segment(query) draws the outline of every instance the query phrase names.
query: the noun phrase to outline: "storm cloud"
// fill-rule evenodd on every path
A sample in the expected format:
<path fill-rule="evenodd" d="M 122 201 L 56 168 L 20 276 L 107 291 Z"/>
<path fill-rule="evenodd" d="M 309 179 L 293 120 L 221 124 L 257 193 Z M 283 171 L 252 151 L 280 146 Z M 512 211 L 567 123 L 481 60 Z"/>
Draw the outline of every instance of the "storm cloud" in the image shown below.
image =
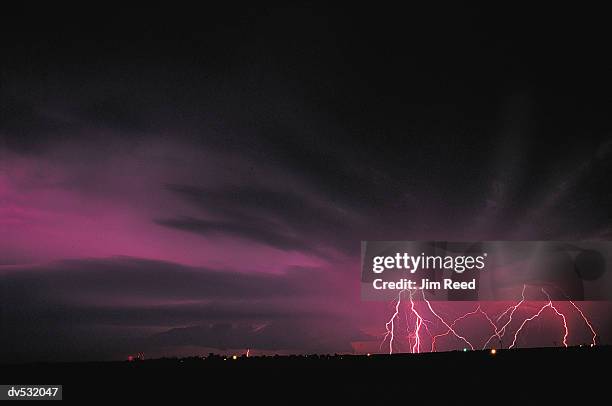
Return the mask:
<path fill-rule="evenodd" d="M 376 351 L 392 304 L 359 301 L 359 248 L 363 240 L 433 240 L 437 241 L 609 239 L 612 234 L 612 204 L 608 65 L 602 59 L 605 36 L 587 32 L 582 40 L 563 26 L 542 36 L 517 32 L 516 20 L 507 24 L 472 13 L 436 17 L 434 25 L 419 14 L 377 15 L 371 7 L 354 14 L 343 8 L 318 11 L 304 7 L 257 10 L 196 15 L 191 23 L 204 31 L 169 40 L 138 35 L 156 25 L 148 21 L 135 37 L 62 38 L 35 31 L 31 20 L 1 37 L 3 61 L 0 67 L 0 318 L 1 361 L 60 359 L 122 359 L 128 352 L 142 350 L 159 355 L 176 354 L 180 346 L 216 349 L 247 346 L 272 351 L 344 351 L 363 339 Z M 593 309 L 600 326 L 609 325 L 606 309 Z M 499 35 L 482 35 L 495 25 Z M 370 29 L 375 20 L 385 22 L 377 30 Z"/>
<path fill-rule="evenodd" d="M 11 360 L 38 350 L 29 339 L 19 341 L 18 337 L 39 337 L 43 329 L 47 335 L 45 346 L 56 346 L 61 354 L 63 331 L 71 331 L 72 339 L 79 348 L 94 346 L 97 340 L 85 331 L 97 331 L 103 336 L 112 332 L 126 340 L 120 345 L 112 341 L 99 344 L 116 357 L 126 351 L 141 349 L 159 353 L 161 347 L 168 349 L 189 345 L 211 348 L 258 348 L 264 350 L 321 350 L 332 351 L 336 348 L 350 349 L 351 340 L 368 337 L 355 326 L 347 327 L 352 323 L 340 307 L 330 307 L 326 304 L 330 298 L 350 297 L 350 292 L 342 293 L 337 275 L 318 269 L 292 268 L 281 274 L 235 272 L 183 266 L 173 263 L 125 257 L 104 259 L 69 260 L 38 266 L 19 266 L 3 267 L 1 273 L 3 359 Z M 310 329 L 306 336 L 304 329 Z"/>

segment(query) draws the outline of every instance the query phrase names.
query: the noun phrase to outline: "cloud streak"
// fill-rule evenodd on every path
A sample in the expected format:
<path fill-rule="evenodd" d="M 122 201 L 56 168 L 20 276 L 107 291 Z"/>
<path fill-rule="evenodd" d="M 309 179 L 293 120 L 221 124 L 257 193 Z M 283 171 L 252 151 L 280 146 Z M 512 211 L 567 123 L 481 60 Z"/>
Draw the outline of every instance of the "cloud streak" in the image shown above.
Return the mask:
<path fill-rule="evenodd" d="M 106 349 L 117 356 L 128 348 L 144 348 L 154 352 L 186 345 L 220 348 L 248 347 L 275 350 L 303 350 L 350 348 L 350 338 L 365 336 L 352 323 L 340 307 L 330 307 L 325 304 L 331 297 L 338 300 L 351 295 L 347 290 L 343 293 L 338 275 L 319 269 L 292 268 L 281 274 L 236 272 L 193 267 L 167 262 L 125 257 L 63 261 L 37 266 L 0 266 L 2 304 L 2 359 L 11 359 L 27 353 L 33 344 L 28 340 L 21 341 L 16 338 L 46 331 L 46 344 L 61 348 L 65 331 L 72 331 L 76 348 L 85 348 L 94 345 L 96 339 L 86 331 L 97 331 L 104 336 L 116 331 L 139 333 L 120 345 L 105 343 Z"/>

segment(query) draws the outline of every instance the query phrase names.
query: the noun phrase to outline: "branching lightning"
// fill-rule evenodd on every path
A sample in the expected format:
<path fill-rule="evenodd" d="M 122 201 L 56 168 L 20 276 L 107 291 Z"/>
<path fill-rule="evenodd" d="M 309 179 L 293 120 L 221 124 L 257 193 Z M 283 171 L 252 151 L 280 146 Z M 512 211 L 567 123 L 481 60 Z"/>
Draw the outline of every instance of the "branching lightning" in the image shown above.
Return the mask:
<path fill-rule="evenodd" d="M 412 353 L 421 353 L 425 344 L 429 342 L 431 352 L 435 352 L 437 342 L 444 337 L 451 336 L 464 343 L 469 349 L 474 350 L 477 346 L 465 334 L 461 333 L 458 326 L 465 320 L 471 317 L 481 317 L 491 329 L 492 334 L 483 340 L 482 349 L 488 348 L 492 340 L 497 339 L 499 348 L 503 348 L 503 339 L 507 332 L 513 330 L 511 334 L 512 341 L 508 349 L 516 348 L 519 337 L 530 323 L 539 318 L 549 309 L 552 314 L 558 318 L 563 329 L 562 343 L 565 348 L 569 346 L 568 340 L 570 336 L 567 313 L 561 308 L 559 303 L 555 304 L 548 293 L 544 288 L 539 289 L 546 298 L 546 302 L 529 315 L 523 315 L 530 307 L 525 305 L 527 285 L 524 285 L 521 294 L 521 300 L 506 308 L 495 318 L 490 316 L 491 311 L 485 311 L 483 303 L 479 303 L 475 309 L 457 317 L 450 322 L 436 310 L 430 301 L 426 298 L 425 291 L 421 290 L 422 302 L 414 299 L 415 290 L 404 290 L 399 292 L 398 297 L 394 304 L 394 313 L 385 325 L 386 331 L 380 345 L 381 351 L 386 342 L 388 346 L 388 354 L 398 352 L 401 336 L 396 333 L 396 329 L 401 322 L 401 315 L 403 311 L 407 334 L 408 351 Z M 597 345 L 597 334 L 592 323 L 582 310 L 573 301 L 567 300 L 584 322 L 592 334 L 592 346 Z M 402 294 L 408 295 L 409 304 L 402 303 Z M 431 315 L 439 323 L 433 323 L 424 316 Z"/>

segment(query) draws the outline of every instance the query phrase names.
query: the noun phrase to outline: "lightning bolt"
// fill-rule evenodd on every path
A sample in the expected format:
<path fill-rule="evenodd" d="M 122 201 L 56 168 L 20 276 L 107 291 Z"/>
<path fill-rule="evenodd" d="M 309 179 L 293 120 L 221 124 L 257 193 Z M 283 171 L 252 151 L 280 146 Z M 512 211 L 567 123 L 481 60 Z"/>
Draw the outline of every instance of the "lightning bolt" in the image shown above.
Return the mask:
<path fill-rule="evenodd" d="M 411 290 L 409 295 L 410 299 L 411 311 L 415 316 L 416 320 L 415 331 L 414 336 L 415 334 L 415 342 L 411 349 L 411 353 L 420 353 L 420 344 L 421 342 L 420 331 L 421 328 L 423 325 L 429 334 L 428 326 L 427 328 L 427 323 L 431 323 L 428 320 L 424 319 L 421 315 L 417 310 L 413 298 L 413 293 Z"/>
<path fill-rule="evenodd" d="M 398 316 L 400 312 L 399 310 L 401 303 L 401 294 L 406 291 L 404 289 L 398 293 L 398 298 L 395 307 L 395 312 L 385 326 L 386 328 L 386 333 L 381 344 L 381 350 L 385 341 L 389 338 L 389 354 L 393 354 L 393 343 L 395 335 L 395 320 Z"/>
<path fill-rule="evenodd" d="M 543 311 L 547 308 L 550 307 L 550 303 L 548 303 L 540 309 L 537 313 L 523 321 L 520 326 L 517 330 L 514 335 L 514 339 L 512 343 L 509 347 L 509 349 L 511 349 L 515 346 L 518 335 L 522 330 L 523 328 L 528 322 L 533 320 L 540 316 Z"/>
<path fill-rule="evenodd" d="M 403 311 L 408 335 L 408 351 L 412 353 L 421 353 L 424 341 L 423 331 L 428 334 L 431 345 L 430 351 L 435 353 L 437 340 L 442 337 L 451 335 L 463 342 L 471 349 L 475 348 L 470 340 L 458 332 L 457 325 L 467 318 L 478 315 L 482 316 L 491 329 L 492 333 L 484 343 L 481 349 L 485 349 L 495 337 L 500 341 L 500 348 L 502 338 L 511 328 L 517 318 L 521 321 L 512 335 L 513 340 L 508 349 L 516 348 L 518 338 L 525 329 L 527 325 L 538 318 L 549 308 L 554 315 L 560 320 L 564 332 L 562 342 L 565 347 L 569 347 L 568 338 L 570 334 L 567 322 L 567 316 L 558 305 L 554 303 L 547 291 L 543 288 L 539 289 L 547 297 L 547 302 L 534 313 L 528 317 L 519 317 L 520 311 L 526 300 L 526 285 L 524 285 L 521 294 L 521 300 L 508 307 L 494 320 L 483 307 L 483 303 L 479 303 L 475 309 L 459 316 L 450 323 L 436 311 L 431 303 L 425 296 L 425 292 L 421 290 L 424 306 L 419 307 L 413 297 L 414 290 L 403 290 L 399 292 L 394 308 L 394 313 L 385 325 L 386 329 L 380 348 L 388 341 L 388 353 L 393 354 L 397 349 L 397 341 L 400 337 L 396 335 L 395 331 Z M 592 334 L 592 346 L 597 345 L 597 334 L 590 320 L 574 301 L 567 300 L 580 316 Z M 443 331 L 433 334 L 430 328 L 433 323 L 425 317 L 426 313 L 432 315 L 443 327 Z M 402 294 L 408 293 L 409 305 L 402 305 Z M 410 319 L 415 319 L 412 326 Z"/>
<path fill-rule="evenodd" d="M 517 310 L 525 301 L 525 295 L 526 285 L 524 285 L 521 294 L 521 299 L 518 303 L 513 306 L 508 307 L 495 321 L 500 322 L 504 316 L 510 312 L 508 318 L 507 322 L 499 329 L 497 329 L 496 325 L 491 321 L 494 327 L 494 333 L 485 343 L 482 348 L 485 349 L 493 338 L 497 337 L 500 343 L 502 339 L 508 326 L 512 321 L 512 317 Z"/>
<path fill-rule="evenodd" d="M 591 346 L 595 346 L 596 344 L 597 333 L 595 331 L 592 325 L 582 311 L 573 301 L 569 300 L 569 303 L 578 311 L 585 323 L 589 328 L 593 335 L 592 338 L 592 342 Z"/>
<path fill-rule="evenodd" d="M 569 332 L 565 315 L 559 312 L 557 308 L 554 305 L 551 299 L 549 294 L 542 288 L 542 292 L 546 295 L 549 300 L 550 306 L 553 310 L 562 320 L 564 328 L 564 332 L 563 343 L 565 347 L 568 347 L 567 340 L 567 338 L 569 334 Z"/>
<path fill-rule="evenodd" d="M 451 329 L 453 329 L 456 323 L 466 318 L 479 312 L 481 308 L 479 304 L 478 306 L 474 311 L 470 312 L 467 313 L 455 319 L 444 333 L 438 334 L 432 337 L 431 348 L 431 352 L 435 352 L 435 349 L 436 339 L 440 337 L 446 336 L 454 330 Z M 463 339 L 466 342 L 470 345 L 472 349 L 474 349 L 471 343 L 470 344 L 467 340 Z M 454 334 L 457 336 L 456 332 Z"/>

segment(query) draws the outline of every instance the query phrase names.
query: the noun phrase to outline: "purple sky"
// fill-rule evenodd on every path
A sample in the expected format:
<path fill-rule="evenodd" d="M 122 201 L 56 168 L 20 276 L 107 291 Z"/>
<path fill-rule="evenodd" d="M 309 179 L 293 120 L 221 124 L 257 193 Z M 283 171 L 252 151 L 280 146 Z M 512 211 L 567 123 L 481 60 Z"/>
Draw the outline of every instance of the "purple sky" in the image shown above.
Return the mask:
<path fill-rule="evenodd" d="M 3 150 L 0 182 L 2 199 L 1 270 L 8 312 L 4 320 L 15 332 L 3 335 L 15 347 L 10 354 L 16 359 L 71 359 L 122 358 L 124 354 L 144 350 L 152 356 L 252 349 L 253 353 L 377 351 L 393 306 L 389 303 L 360 303 L 358 236 L 366 237 L 377 224 L 365 211 L 334 201 L 298 176 L 263 165 L 255 170 L 248 158 L 227 156 L 217 151 L 198 151 L 163 140 L 129 145 L 111 137 L 111 144 L 99 148 L 56 145 L 34 157 Z M 457 231 L 420 220 L 406 238 L 451 235 Z M 472 303 L 437 304 L 450 318 L 472 309 Z M 597 319 L 602 305 L 586 306 L 605 339 L 607 318 Z M 572 318 L 574 343 L 589 341 L 577 318 Z M 462 327 L 476 339 L 489 330 L 469 321 Z M 547 346 L 559 333 L 557 324 L 543 324 L 548 336 L 540 343 Z M 438 349 L 460 348 L 462 344 L 453 339 L 441 341 Z M 502 311 L 504 304 L 488 305 L 492 312 Z M 73 347 L 59 344 L 69 339 Z M 107 156 L 105 148 L 112 148 L 113 154 Z"/>
<path fill-rule="evenodd" d="M 495 35 L 482 35 L 483 30 L 501 26 L 477 15 L 436 17 L 439 30 L 415 16 L 383 16 L 384 25 L 371 32 L 372 11 L 283 9 L 248 11 L 243 18 L 213 12 L 197 18 L 204 32 L 169 41 L 149 38 L 115 39 L 108 35 L 78 40 L 18 28 L 0 39 L 5 60 L 0 68 L 0 308 L 2 360 L 120 359 L 140 350 L 151 356 L 251 349 L 256 353 L 376 351 L 394 304 L 361 302 L 359 252 L 361 240 L 544 240 L 611 239 L 611 146 L 607 83 L 609 72 L 597 59 L 601 48 L 591 42 L 573 44 L 573 38 L 518 37 L 512 24 Z M 605 342 L 610 342 L 609 304 L 585 304 Z M 548 345 L 559 335 L 558 326 L 543 323 L 521 344 Z M 466 303 L 441 305 L 440 311 L 451 318 L 472 307 Z M 588 332 L 576 330 L 571 343 L 588 342 Z M 477 338 L 484 332 L 468 323 L 466 329 Z M 441 349 L 459 348 L 462 344 L 449 339 Z"/>

